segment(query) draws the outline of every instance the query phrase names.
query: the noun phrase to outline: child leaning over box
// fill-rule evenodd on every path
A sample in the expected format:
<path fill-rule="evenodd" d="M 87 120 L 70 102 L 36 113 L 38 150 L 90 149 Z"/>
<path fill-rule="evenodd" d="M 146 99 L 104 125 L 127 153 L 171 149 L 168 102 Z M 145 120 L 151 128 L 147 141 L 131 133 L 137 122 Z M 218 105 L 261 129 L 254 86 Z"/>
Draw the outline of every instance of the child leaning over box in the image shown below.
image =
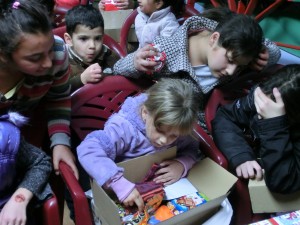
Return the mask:
<path fill-rule="evenodd" d="M 213 129 L 213 137 L 217 145 L 227 158 L 232 169 L 234 169 L 238 176 L 246 179 L 251 178 L 262 179 L 262 167 L 265 171 L 265 178 L 266 184 L 271 191 L 283 193 L 291 193 L 300 190 L 300 108 L 299 100 L 300 96 L 300 65 L 286 65 L 268 80 L 253 89 L 249 95 L 219 109 L 212 123 Z M 249 129 L 253 137 L 259 144 L 255 153 L 244 137 L 244 129 Z M 257 157 L 260 158 L 261 166 L 258 162 Z"/>
<path fill-rule="evenodd" d="M 173 146 L 177 146 L 178 150 L 177 159 L 165 161 L 160 164 L 162 168 L 157 171 L 157 178 L 153 179 L 158 183 L 171 184 L 187 174 L 188 170 L 194 165 L 198 156 L 198 142 L 190 136 L 196 119 L 198 104 L 198 100 L 196 95 L 184 81 L 173 79 L 164 79 L 153 85 L 147 92 L 135 97 L 129 97 L 122 106 L 120 111 L 111 116 L 105 125 L 103 130 L 95 131 L 89 134 L 77 148 L 78 158 L 83 167 L 92 178 L 100 185 L 113 190 L 121 202 L 127 206 L 136 204 L 141 212 L 145 205 L 140 194 L 135 187 L 135 185 L 123 177 L 123 168 L 118 167 L 115 163 L 166 149 Z"/>
<path fill-rule="evenodd" d="M 128 55 L 124 58 L 119 60 L 114 66 L 114 73 L 128 77 L 137 78 L 151 72 L 154 79 L 159 79 L 163 77 L 168 77 L 175 78 L 174 73 L 178 71 L 184 71 L 188 72 L 186 76 L 181 76 L 176 78 L 187 80 L 199 94 L 199 98 L 205 98 L 201 106 L 202 118 L 198 118 L 202 121 L 201 126 L 205 127 L 203 112 L 206 99 L 211 91 L 215 86 L 220 85 L 237 78 L 232 76 L 246 67 L 250 67 L 259 70 L 263 69 L 267 63 L 271 64 L 277 62 L 280 56 L 280 50 L 275 44 L 267 40 L 263 40 L 263 34 L 259 25 L 254 19 L 249 16 L 235 13 L 226 8 L 214 8 L 206 11 L 199 16 L 193 16 L 187 19 L 182 26 L 178 28 L 174 35 L 170 37 L 157 36 L 154 40 L 154 44 L 157 48 L 148 45 Z M 159 55 L 158 49 L 166 55 L 166 62 L 152 61 L 148 59 Z M 157 71 L 157 67 L 162 69 Z"/>
<path fill-rule="evenodd" d="M 103 44 L 104 28 L 104 21 L 100 12 L 91 5 L 78 5 L 68 11 L 65 18 L 66 22 L 66 27 L 67 33 L 64 34 L 64 38 L 67 45 L 70 60 L 71 70 L 71 77 L 70 79 L 72 92 L 84 85 L 88 83 L 97 83 L 103 78 L 103 71 L 107 68 L 112 68 L 118 58 L 107 46 Z"/>

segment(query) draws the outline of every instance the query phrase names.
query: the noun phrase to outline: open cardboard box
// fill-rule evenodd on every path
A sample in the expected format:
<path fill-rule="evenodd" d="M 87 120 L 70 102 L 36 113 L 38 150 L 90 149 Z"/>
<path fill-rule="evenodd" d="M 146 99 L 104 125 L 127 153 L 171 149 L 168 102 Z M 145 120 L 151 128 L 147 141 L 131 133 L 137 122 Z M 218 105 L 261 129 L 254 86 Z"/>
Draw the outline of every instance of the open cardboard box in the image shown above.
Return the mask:
<path fill-rule="evenodd" d="M 176 225 L 180 224 L 189 225 L 199 225 L 210 217 L 216 212 L 217 212 L 221 204 L 227 196 L 229 191 L 237 180 L 237 178 L 218 165 L 209 158 L 205 158 L 199 162 L 190 170 L 187 178 L 198 190 L 203 193 L 209 198 L 208 202 L 184 213 L 180 214 L 158 224 L 161 225 Z M 172 148 L 165 151 L 140 157 L 117 164 L 125 169 L 124 177 L 133 182 L 137 182 L 141 181 L 153 163 L 158 163 L 164 160 L 173 158 L 176 154 L 176 148 Z M 105 191 L 94 181 L 91 182 L 95 205 L 95 214 L 101 221 L 102 225 L 121 225 L 121 220 L 118 213 L 118 208 Z"/>
<path fill-rule="evenodd" d="M 104 21 L 104 32 L 115 40 L 115 41 L 120 42 L 120 31 L 124 22 L 129 14 L 134 10 L 130 9 L 126 9 L 128 10 L 108 11 L 101 11 Z M 128 37 L 128 42 L 138 42 L 135 32 L 134 25 L 133 25 L 129 32 Z"/>
<path fill-rule="evenodd" d="M 300 191 L 296 192 L 292 194 L 284 194 L 272 193 L 268 188 L 266 185 L 264 180 L 259 181 L 255 180 L 249 180 L 249 184 L 248 185 L 253 212 L 256 213 L 264 213 L 285 212 L 294 211 L 300 209 Z"/>

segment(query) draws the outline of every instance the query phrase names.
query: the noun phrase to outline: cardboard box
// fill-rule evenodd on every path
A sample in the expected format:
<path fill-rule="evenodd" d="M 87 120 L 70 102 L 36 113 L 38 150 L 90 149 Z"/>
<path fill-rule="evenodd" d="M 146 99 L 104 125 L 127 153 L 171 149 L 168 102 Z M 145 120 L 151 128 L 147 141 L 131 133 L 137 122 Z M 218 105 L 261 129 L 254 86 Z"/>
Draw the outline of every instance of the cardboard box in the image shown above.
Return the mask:
<path fill-rule="evenodd" d="M 249 224 L 252 225 L 293 225 L 300 224 L 300 210 L 292 212 L 282 215 L 278 216 L 268 219 L 260 221 L 253 223 Z"/>
<path fill-rule="evenodd" d="M 199 191 L 203 193 L 209 198 L 208 202 L 186 212 L 173 217 L 163 222 L 159 223 L 161 225 L 176 225 L 180 224 L 189 225 L 198 225 L 200 224 L 217 212 L 222 202 L 227 196 L 229 191 L 237 180 L 237 178 L 208 158 L 206 158 L 195 165 L 189 172 L 188 179 Z M 174 158 L 177 149 L 172 148 L 168 150 L 154 154 L 144 156 L 123 162 L 118 165 L 124 167 L 125 171 L 124 176 L 129 180 L 133 182 L 141 181 L 153 163 L 158 163 L 166 159 Z M 118 212 L 118 208 L 108 195 L 96 182 L 92 181 L 92 188 L 95 204 L 95 214 L 101 221 L 102 225 L 121 225 L 121 221 Z"/>
<path fill-rule="evenodd" d="M 101 11 L 104 21 L 104 28 L 105 28 L 104 32 L 118 42 L 120 42 L 120 31 L 123 24 L 129 14 L 134 10 L 131 9 L 127 9 L 129 10 L 108 11 Z M 128 42 L 138 42 L 135 32 L 134 25 L 132 25 L 132 27 L 129 32 L 128 38 Z"/>
<path fill-rule="evenodd" d="M 286 212 L 298 210 L 300 207 L 300 191 L 296 192 L 292 194 L 284 194 L 272 193 L 267 187 L 264 180 L 260 181 L 254 180 L 249 180 L 249 182 L 248 186 L 251 200 L 252 208 L 254 213 L 265 213 L 282 212 Z"/>

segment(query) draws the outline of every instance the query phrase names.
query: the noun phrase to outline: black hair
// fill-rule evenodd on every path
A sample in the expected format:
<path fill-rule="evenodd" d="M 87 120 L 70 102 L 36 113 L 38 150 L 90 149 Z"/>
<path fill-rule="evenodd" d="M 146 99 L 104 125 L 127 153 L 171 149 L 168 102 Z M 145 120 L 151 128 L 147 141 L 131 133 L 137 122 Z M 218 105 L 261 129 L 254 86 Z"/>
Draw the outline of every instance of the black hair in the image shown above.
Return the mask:
<path fill-rule="evenodd" d="M 266 95 L 270 95 L 273 100 L 275 100 L 273 93 L 273 88 L 278 88 L 285 106 L 286 113 L 288 118 L 291 123 L 300 123 L 300 106 L 299 102 L 300 96 L 300 64 L 291 64 L 287 65 L 280 69 L 266 81 L 259 85 L 262 90 Z"/>
<path fill-rule="evenodd" d="M 249 57 L 256 58 L 260 52 L 263 46 L 262 44 L 263 40 L 263 32 L 261 28 L 254 18 L 250 16 L 236 13 L 231 11 L 227 8 L 223 7 L 219 7 L 207 10 L 202 13 L 201 16 L 218 22 L 217 26 L 213 32 L 220 32 L 219 45 L 223 47 L 228 51 L 232 52 L 233 59 L 239 57 Z"/>
<path fill-rule="evenodd" d="M 1 2 L 0 29 L 0 50 L 1 54 L 7 57 L 11 57 L 12 52 L 18 47 L 19 42 L 21 38 L 24 33 L 35 34 L 41 33 L 44 34 L 48 34 L 52 29 L 51 21 L 48 15 L 46 7 L 38 3 L 34 0 L 19 0 L 14 3 L 10 4 L 4 1 Z"/>
<path fill-rule="evenodd" d="M 67 34 L 68 33 L 71 37 L 75 30 L 77 25 L 83 25 L 88 27 L 91 29 L 93 29 L 97 27 L 100 27 L 104 29 L 104 20 L 99 10 L 95 8 L 91 5 L 79 5 L 74 7 L 67 12 L 65 17 Z"/>
<path fill-rule="evenodd" d="M 161 1 L 163 2 L 163 6 L 159 9 L 163 9 L 166 8 L 170 6 L 171 7 L 171 11 L 173 12 L 176 17 L 178 17 L 182 16 L 185 10 L 185 1 L 183 0 L 155 0 L 157 1 Z"/>

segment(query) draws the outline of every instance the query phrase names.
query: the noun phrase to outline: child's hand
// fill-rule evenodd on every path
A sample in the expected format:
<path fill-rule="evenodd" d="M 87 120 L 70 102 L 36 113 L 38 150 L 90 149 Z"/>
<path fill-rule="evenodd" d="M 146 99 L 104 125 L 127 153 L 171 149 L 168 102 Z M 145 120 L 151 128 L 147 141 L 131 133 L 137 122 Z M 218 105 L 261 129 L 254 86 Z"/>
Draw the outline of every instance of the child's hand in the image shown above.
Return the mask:
<path fill-rule="evenodd" d="M 169 185 L 179 180 L 181 177 L 184 171 L 184 166 L 179 161 L 173 160 L 167 160 L 159 164 L 163 168 L 159 169 L 155 174 L 158 176 L 153 180 L 157 183 L 162 183 L 165 185 Z"/>
<path fill-rule="evenodd" d="M 241 164 L 237 167 L 236 168 L 236 173 L 238 177 L 241 177 L 245 179 L 254 179 L 260 180 L 263 178 L 263 174 L 261 166 L 257 163 L 258 162 L 254 160 L 252 161 L 246 161 L 245 163 Z"/>
<path fill-rule="evenodd" d="M 115 5 L 120 9 L 126 9 L 133 8 L 134 4 L 133 0 L 114 0 Z M 106 0 L 101 0 L 98 5 L 99 10 L 104 10 L 105 8 L 105 4 Z"/>
<path fill-rule="evenodd" d="M 269 57 L 269 53 L 267 49 L 268 48 L 263 48 L 259 54 L 258 58 L 254 59 L 250 64 L 250 68 L 257 71 L 260 71 L 267 65 Z"/>
<path fill-rule="evenodd" d="M 0 225 L 10 225 L 10 224 L 14 225 L 16 224 L 21 225 L 25 225 L 27 220 L 26 213 L 27 206 L 33 195 L 31 192 L 26 189 L 22 188 L 19 188 L 12 196 L 9 200 L 4 206 L 1 212 L 0 213 Z"/>
<path fill-rule="evenodd" d="M 144 208 L 144 202 L 140 194 L 135 187 L 132 192 L 129 195 L 123 202 L 123 203 L 126 207 L 133 206 L 134 204 L 139 208 L 137 209 L 141 212 L 143 212 Z"/>
<path fill-rule="evenodd" d="M 281 95 L 277 88 L 273 88 L 273 93 L 275 100 L 274 102 L 270 97 L 269 97 L 264 94 L 258 86 L 254 92 L 254 101 L 257 113 L 258 113 L 260 119 L 266 119 L 281 116 L 285 114 L 285 109 L 283 101 L 281 97 Z"/>
<path fill-rule="evenodd" d="M 102 78 L 102 69 L 98 63 L 94 63 L 87 68 L 85 70 L 81 75 L 81 80 L 83 84 L 91 83 L 95 83 L 99 82 Z"/>
<path fill-rule="evenodd" d="M 147 60 L 147 58 L 151 58 L 153 56 L 157 56 L 158 54 L 157 49 L 150 45 L 147 45 L 137 50 L 134 57 L 134 63 L 135 69 L 141 72 L 144 72 L 153 73 L 151 72 L 155 71 L 155 66 L 157 66 L 160 62 L 151 61 Z"/>
<path fill-rule="evenodd" d="M 64 161 L 72 170 L 74 174 L 77 179 L 79 178 L 78 171 L 75 162 L 75 158 L 69 147 L 68 147 L 64 145 L 55 145 L 53 149 L 53 164 L 56 175 L 59 175 L 59 163 L 60 161 Z"/>

